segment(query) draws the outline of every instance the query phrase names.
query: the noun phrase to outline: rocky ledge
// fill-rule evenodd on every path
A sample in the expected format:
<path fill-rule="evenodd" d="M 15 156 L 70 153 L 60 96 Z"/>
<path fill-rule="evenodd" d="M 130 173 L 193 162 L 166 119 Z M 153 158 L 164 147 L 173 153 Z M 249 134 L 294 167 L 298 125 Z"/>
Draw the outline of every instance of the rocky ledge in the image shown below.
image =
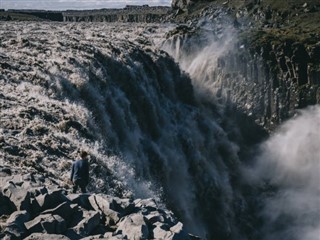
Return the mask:
<path fill-rule="evenodd" d="M 70 239 L 186 239 L 201 239 L 185 232 L 183 224 L 176 219 L 172 212 L 165 209 L 159 208 L 154 199 L 123 199 L 104 194 L 72 194 L 55 183 L 55 179 L 39 174 L 34 174 L 25 172 L 21 169 L 15 169 L 7 167 L 0 167 L 0 239 L 59 239 L 63 240 Z"/>

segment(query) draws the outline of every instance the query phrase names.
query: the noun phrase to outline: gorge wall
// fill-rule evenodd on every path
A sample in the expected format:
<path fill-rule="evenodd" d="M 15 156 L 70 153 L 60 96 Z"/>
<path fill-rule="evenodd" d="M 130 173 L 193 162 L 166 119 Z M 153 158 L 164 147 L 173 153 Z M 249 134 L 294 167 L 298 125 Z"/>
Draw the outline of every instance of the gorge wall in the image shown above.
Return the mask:
<path fill-rule="evenodd" d="M 318 21 L 320 9 L 319 4 L 309 2 L 304 5 L 296 2 L 287 11 L 259 1 L 243 1 L 243 3 L 211 1 L 213 3 L 205 3 L 201 1 L 202 6 L 199 11 L 196 1 L 191 5 L 184 1 L 173 1 L 173 7 L 176 3 L 183 9 L 188 8 L 188 14 L 182 12 L 176 16 L 177 20 L 187 23 L 186 27 L 181 27 L 169 34 L 168 43 L 165 47 L 173 55 L 176 60 L 184 65 L 184 70 L 197 76 L 199 81 L 206 81 L 212 91 L 221 95 L 225 100 L 233 103 L 247 115 L 252 117 L 258 123 L 266 128 L 271 130 L 287 119 L 295 115 L 295 110 L 320 103 L 320 47 L 319 43 L 320 35 L 316 25 L 311 22 Z M 202 51 L 206 54 L 203 59 L 206 63 L 201 72 L 192 72 L 195 65 L 204 63 L 197 63 L 199 57 L 198 53 Z M 194 61 L 187 59 L 189 55 L 193 55 Z M 303 31 L 301 25 L 305 24 Z M 309 19 L 307 22 L 301 19 Z M 224 52 L 219 51 L 224 48 Z M 215 65 L 214 69 L 211 65 Z"/>

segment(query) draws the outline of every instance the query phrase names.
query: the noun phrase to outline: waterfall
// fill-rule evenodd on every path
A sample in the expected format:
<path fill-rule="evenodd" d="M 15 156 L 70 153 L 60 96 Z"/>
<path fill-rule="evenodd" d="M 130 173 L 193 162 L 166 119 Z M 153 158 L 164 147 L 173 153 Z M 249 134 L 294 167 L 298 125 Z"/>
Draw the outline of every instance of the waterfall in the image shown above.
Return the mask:
<path fill-rule="evenodd" d="M 317 156 L 316 141 L 312 141 L 303 149 L 306 139 L 320 137 L 309 129 L 319 129 L 319 110 L 310 110 L 288 124 L 276 135 L 265 142 L 261 150 L 255 158 L 259 165 L 252 167 L 254 148 L 266 134 L 254 121 L 239 110 L 228 96 L 230 92 L 215 81 L 214 69 L 219 65 L 219 57 L 234 48 L 236 42 L 234 30 L 230 29 L 213 35 L 207 32 L 199 41 L 204 44 L 188 45 L 185 38 L 170 39 L 162 46 L 166 34 L 173 26 L 161 25 L 145 25 L 73 23 L 0 23 L 0 56 L 1 70 L 0 77 L 1 121 L 0 142 L 1 146 L 0 159 L 4 165 L 11 164 L 32 171 L 42 171 L 56 178 L 63 186 L 68 178 L 70 165 L 81 148 L 89 152 L 91 165 L 90 169 L 91 182 L 89 188 L 91 192 L 103 192 L 122 197 L 153 198 L 173 211 L 184 224 L 187 230 L 206 239 L 261 239 L 264 233 L 267 240 L 275 236 L 290 236 L 285 231 L 271 232 L 279 235 L 267 235 L 268 230 L 273 230 L 280 217 L 298 205 L 304 193 L 308 196 L 313 207 L 317 208 L 319 189 L 315 183 L 320 179 L 316 177 Z M 286 154 L 279 147 L 282 140 L 292 156 L 290 159 L 299 166 L 300 155 L 305 156 L 301 174 L 285 159 L 282 166 L 278 164 Z M 299 201 L 289 203 L 285 209 L 277 209 L 275 203 L 286 201 L 288 196 L 295 196 Z M 272 189 L 276 187 L 284 191 L 271 191 L 273 197 L 264 196 L 271 190 L 259 188 L 267 180 Z M 317 219 L 315 214 L 307 217 L 302 233 L 306 230 L 309 222 Z M 297 177 L 297 183 L 309 185 L 305 190 L 303 185 L 291 185 L 293 176 Z M 305 118 L 313 120 L 297 127 L 296 123 Z M 279 170 L 273 174 L 263 172 L 267 167 Z M 308 214 L 301 208 L 297 216 Z M 268 212 L 277 210 L 277 215 L 269 216 Z M 300 126 L 310 127 L 299 133 Z M 299 135 L 299 142 L 290 141 Z M 299 190 L 297 195 L 290 190 Z M 316 234 L 316 229 L 308 234 Z M 295 147 L 300 150 L 294 154 Z M 291 231 L 286 225 L 283 229 Z"/>
<path fill-rule="evenodd" d="M 89 152 L 91 159 L 91 183 L 89 187 L 90 191 L 103 192 L 126 197 L 151 197 L 172 209 L 190 231 L 204 237 L 208 234 L 212 223 L 215 227 L 213 231 L 217 238 L 228 236 L 236 236 L 235 216 L 232 205 L 236 195 L 230 182 L 237 174 L 238 156 L 239 146 L 229 139 L 228 134 L 221 125 L 225 120 L 218 107 L 213 104 L 206 106 L 197 102 L 190 79 L 179 67 L 169 55 L 155 46 L 163 39 L 167 27 L 155 25 L 137 25 L 133 28 L 123 24 L 113 25 L 82 23 L 67 24 L 63 23 L 17 23 L 13 26 L 9 23 L 2 23 L 1 34 L 3 39 L 1 47 L 2 59 L 6 59 L 5 69 L 1 74 L 1 92 L 5 110 L 1 112 L 3 119 L 1 135 L 6 145 L 5 151 L 1 153 L 5 163 L 38 166 L 49 170 L 50 174 L 58 175 L 57 180 L 64 184 L 68 177 L 70 164 L 77 156 L 78 149 L 83 148 Z M 15 122 L 8 120 L 14 116 L 18 116 Z"/>

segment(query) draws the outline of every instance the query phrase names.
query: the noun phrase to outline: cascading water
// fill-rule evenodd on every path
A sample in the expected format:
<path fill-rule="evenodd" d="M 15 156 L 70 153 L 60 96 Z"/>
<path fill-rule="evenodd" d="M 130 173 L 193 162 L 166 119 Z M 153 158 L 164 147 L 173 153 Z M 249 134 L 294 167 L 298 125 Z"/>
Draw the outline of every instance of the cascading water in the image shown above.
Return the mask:
<path fill-rule="evenodd" d="M 212 96 L 216 93 L 208 77 L 217 63 L 218 58 L 226 48 L 233 45 L 233 38 L 222 47 L 215 41 L 202 51 L 193 52 L 191 60 L 176 44 L 172 49 L 188 59 L 189 69 L 181 62 L 182 68 L 189 72 L 192 79 L 180 70 L 179 65 L 165 52 L 156 48 L 170 26 L 152 25 L 111 25 L 99 24 L 1 23 L 0 61 L 2 70 L 0 75 L 1 123 L 0 142 L 2 147 L 0 158 L 4 164 L 10 164 L 46 172 L 50 175 L 57 176 L 57 181 L 63 183 L 68 178 L 70 163 L 76 157 L 79 148 L 87 149 L 91 157 L 91 177 L 90 191 L 105 192 L 120 196 L 153 197 L 174 211 L 190 232 L 209 239 L 262 239 L 256 221 L 259 210 L 251 210 L 251 203 L 257 199 L 251 193 L 257 192 L 254 184 L 247 183 L 241 170 L 241 163 L 249 145 L 251 135 L 239 129 L 234 108 Z M 256 126 L 247 123 L 249 131 L 254 135 Z"/>
<path fill-rule="evenodd" d="M 1 84 L 2 114 L 1 133 L 5 150 L 1 153 L 5 163 L 48 169 L 48 174 L 60 176 L 57 180 L 62 182 L 68 178 L 68 167 L 77 154 L 79 148 L 86 148 L 91 155 L 93 180 L 90 187 L 90 191 L 103 191 L 121 196 L 152 197 L 172 208 L 191 232 L 204 236 L 208 233 L 208 229 L 212 223 L 216 226 L 213 232 L 219 238 L 226 236 L 237 235 L 232 207 L 234 196 L 230 183 L 230 175 L 236 175 L 236 171 L 230 171 L 238 165 L 237 146 L 229 140 L 227 134 L 218 122 L 224 120 L 214 104 L 208 107 L 198 104 L 193 95 L 193 88 L 189 79 L 166 53 L 154 48 L 154 41 L 148 36 L 157 36 L 165 28 L 157 26 L 138 26 L 134 28 L 124 25 L 60 24 L 37 23 L 31 24 L 17 23 L 13 26 L 9 23 L 2 23 L 1 32 L 1 56 L 2 62 Z M 14 122 L 9 119 L 18 116 Z"/>

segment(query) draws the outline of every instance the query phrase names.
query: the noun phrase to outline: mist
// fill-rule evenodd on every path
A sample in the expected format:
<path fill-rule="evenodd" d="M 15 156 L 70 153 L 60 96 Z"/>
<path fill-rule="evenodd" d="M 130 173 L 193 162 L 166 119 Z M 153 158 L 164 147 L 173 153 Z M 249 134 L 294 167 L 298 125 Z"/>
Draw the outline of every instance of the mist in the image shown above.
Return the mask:
<path fill-rule="evenodd" d="M 300 111 L 298 115 L 293 119 L 288 121 L 275 132 L 261 147 L 261 153 L 258 159 L 256 166 L 247 173 L 252 183 L 257 184 L 265 189 L 263 196 L 263 209 L 261 214 L 265 221 L 263 229 L 265 240 L 280 239 L 296 240 L 300 239 L 311 240 L 318 240 L 320 235 L 320 147 L 319 143 L 320 135 L 320 107 L 316 106 Z"/>

